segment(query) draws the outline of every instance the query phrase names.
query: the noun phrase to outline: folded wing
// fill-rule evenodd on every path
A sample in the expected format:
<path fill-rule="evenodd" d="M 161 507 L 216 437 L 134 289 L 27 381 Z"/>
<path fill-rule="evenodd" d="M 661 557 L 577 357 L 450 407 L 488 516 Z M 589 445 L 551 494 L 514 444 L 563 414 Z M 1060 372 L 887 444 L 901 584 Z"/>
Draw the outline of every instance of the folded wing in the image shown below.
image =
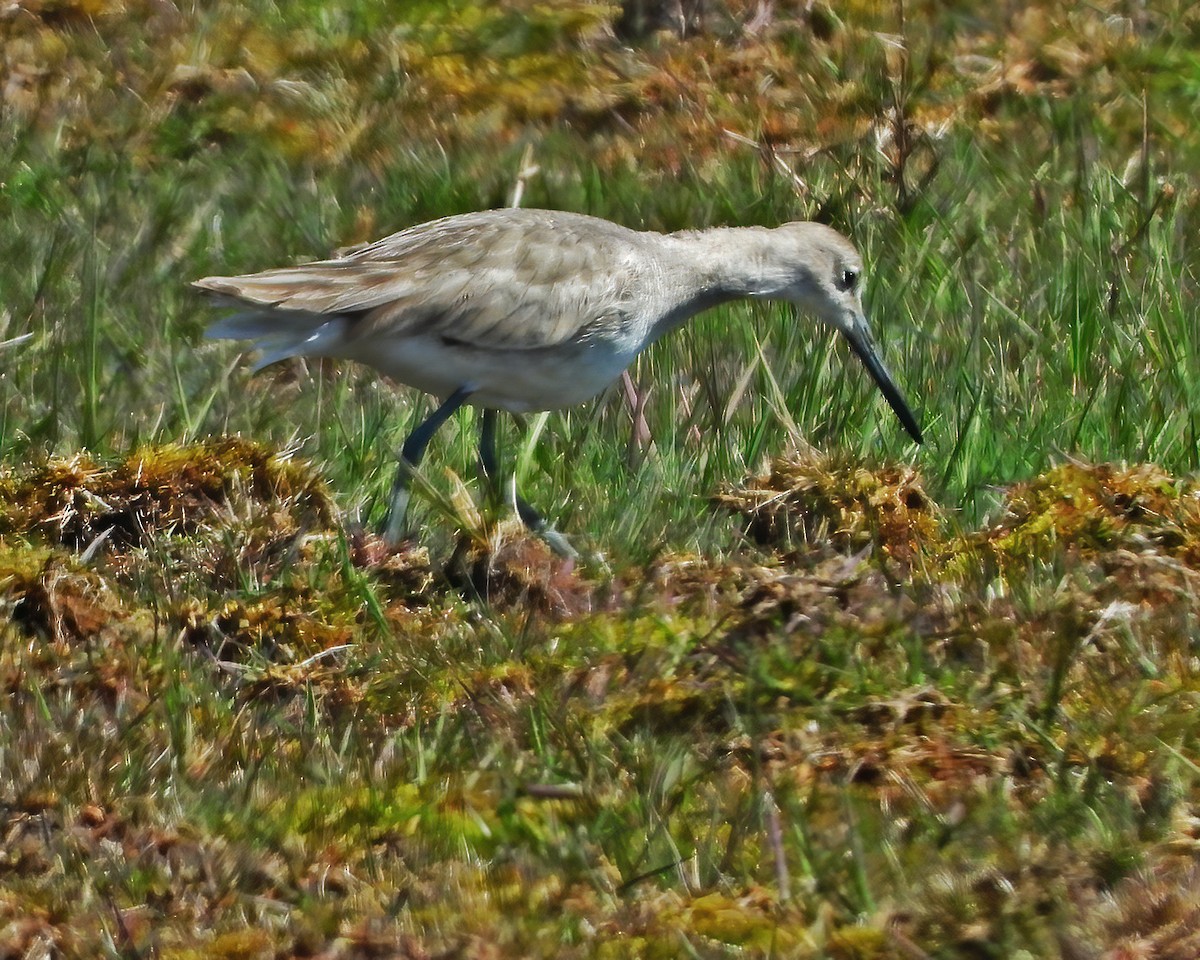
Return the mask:
<path fill-rule="evenodd" d="M 489 349 L 538 349 L 577 338 L 600 318 L 619 314 L 635 298 L 630 286 L 638 270 L 622 260 L 639 247 L 637 233 L 594 218 L 556 212 L 516 210 L 458 216 L 417 226 L 356 250 L 347 256 L 238 277 L 208 277 L 193 284 L 243 311 L 211 326 L 210 337 L 256 339 L 281 357 L 299 353 L 317 356 L 333 338 L 432 336 Z"/>

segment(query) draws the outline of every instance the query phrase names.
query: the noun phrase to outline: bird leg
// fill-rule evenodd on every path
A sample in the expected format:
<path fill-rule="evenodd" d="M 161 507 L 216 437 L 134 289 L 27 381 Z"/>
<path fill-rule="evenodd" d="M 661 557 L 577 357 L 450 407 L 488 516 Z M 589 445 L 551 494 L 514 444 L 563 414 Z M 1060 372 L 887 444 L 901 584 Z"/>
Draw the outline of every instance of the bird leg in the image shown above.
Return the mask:
<path fill-rule="evenodd" d="M 459 387 L 424 421 L 413 430 L 402 446 L 400 453 L 400 461 L 393 486 L 389 511 L 384 531 L 384 539 L 391 544 L 396 544 L 406 536 L 406 521 L 410 497 L 410 484 L 412 473 L 419 465 L 429 443 L 435 433 L 465 402 L 473 391 L 466 387 Z"/>
<path fill-rule="evenodd" d="M 499 469 L 496 445 L 496 432 L 497 410 L 493 408 L 485 408 L 482 412 L 481 419 L 479 457 L 479 470 L 488 492 L 489 500 L 494 502 L 499 499 Z"/>
<path fill-rule="evenodd" d="M 576 559 L 578 555 L 565 536 L 553 528 L 540 513 L 518 494 L 515 475 L 511 479 L 512 502 L 519 517 L 526 527 L 544 540 L 556 554 L 568 559 Z M 497 410 L 485 407 L 481 420 L 479 459 L 481 471 L 489 488 L 494 495 L 499 488 L 500 481 L 498 461 L 496 450 L 496 426 Z"/>

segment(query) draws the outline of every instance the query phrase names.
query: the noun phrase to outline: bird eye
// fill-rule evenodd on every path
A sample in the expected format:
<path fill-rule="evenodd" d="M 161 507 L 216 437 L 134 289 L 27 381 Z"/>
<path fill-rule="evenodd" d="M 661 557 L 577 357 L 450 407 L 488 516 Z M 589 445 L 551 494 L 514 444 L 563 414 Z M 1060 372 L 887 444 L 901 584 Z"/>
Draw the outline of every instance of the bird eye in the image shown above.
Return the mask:
<path fill-rule="evenodd" d="M 859 274 L 856 270 L 846 269 L 842 273 L 837 285 L 840 290 L 847 291 L 853 291 L 859 282 Z"/>

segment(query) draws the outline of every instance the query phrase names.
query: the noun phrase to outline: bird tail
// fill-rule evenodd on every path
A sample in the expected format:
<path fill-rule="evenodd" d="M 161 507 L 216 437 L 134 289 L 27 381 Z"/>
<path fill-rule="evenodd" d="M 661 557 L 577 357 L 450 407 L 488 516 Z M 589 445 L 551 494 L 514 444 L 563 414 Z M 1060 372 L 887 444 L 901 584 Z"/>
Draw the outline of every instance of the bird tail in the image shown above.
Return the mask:
<path fill-rule="evenodd" d="M 338 344 L 343 340 L 350 322 L 348 317 L 279 307 L 251 302 L 219 289 L 217 284 L 226 278 L 207 278 L 192 285 L 206 291 L 217 304 L 241 309 L 210 324 L 203 333 L 206 339 L 249 340 L 260 355 L 253 368 L 255 372 L 271 364 L 291 357 L 314 356 L 336 356 Z"/>

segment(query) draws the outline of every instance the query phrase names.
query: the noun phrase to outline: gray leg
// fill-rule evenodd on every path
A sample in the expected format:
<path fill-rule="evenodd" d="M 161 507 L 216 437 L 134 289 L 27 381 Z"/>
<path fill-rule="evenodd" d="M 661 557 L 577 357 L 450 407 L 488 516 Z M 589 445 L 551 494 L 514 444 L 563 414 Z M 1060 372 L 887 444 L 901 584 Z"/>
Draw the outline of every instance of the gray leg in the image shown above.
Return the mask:
<path fill-rule="evenodd" d="M 489 490 L 489 494 L 494 496 L 499 490 L 499 468 L 496 447 L 496 430 L 497 410 L 493 408 L 485 408 L 482 413 L 481 420 L 479 458 L 480 476 Z"/>
<path fill-rule="evenodd" d="M 544 539 L 553 551 L 566 558 L 575 559 L 578 555 L 565 536 L 554 529 L 537 510 L 517 493 L 514 476 L 512 484 L 512 498 L 517 514 L 527 528 Z M 484 479 L 493 492 L 499 489 L 500 481 L 495 432 L 497 411 L 487 407 L 482 414 L 480 438 L 479 463 Z"/>
<path fill-rule="evenodd" d="M 388 518 L 385 525 L 384 538 L 390 543 L 396 544 L 404 537 L 406 530 L 406 519 L 410 496 L 409 483 L 412 471 L 420 464 L 429 443 L 435 433 L 457 410 L 461 408 L 472 392 L 469 388 L 460 387 L 409 435 L 401 449 L 399 466 L 393 487 Z"/>

